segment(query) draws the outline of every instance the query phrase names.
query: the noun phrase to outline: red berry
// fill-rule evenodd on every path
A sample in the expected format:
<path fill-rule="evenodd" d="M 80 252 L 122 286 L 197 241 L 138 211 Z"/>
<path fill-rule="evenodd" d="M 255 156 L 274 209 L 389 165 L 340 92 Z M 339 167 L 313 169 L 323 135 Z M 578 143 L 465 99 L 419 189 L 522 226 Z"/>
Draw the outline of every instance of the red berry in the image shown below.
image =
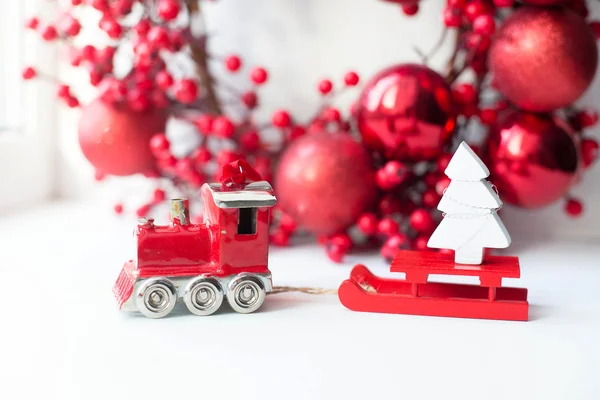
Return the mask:
<path fill-rule="evenodd" d="M 331 81 L 327 79 L 324 79 L 319 82 L 318 87 L 319 92 L 324 95 L 330 93 L 333 87 L 332 83 Z"/>
<path fill-rule="evenodd" d="M 152 203 L 155 204 L 163 202 L 166 198 L 166 196 L 165 191 L 159 188 L 158 188 L 154 190 L 152 199 Z"/>
<path fill-rule="evenodd" d="M 257 131 L 251 130 L 253 131 L 244 132 L 239 138 L 239 143 L 245 150 L 249 152 L 253 152 L 259 149 L 260 145 L 260 137 Z"/>
<path fill-rule="evenodd" d="M 262 84 L 266 82 L 268 78 L 268 74 L 266 70 L 264 68 L 260 67 L 255 67 L 251 69 L 250 74 L 250 78 L 252 82 L 258 85 Z"/>
<path fill-rule="evenodd" d="M 111 3 L 113 14 L 116 16 L 124 16 L 130 13 L 131 13 L 133 6 L 133 0 L 113 0 L 112 5 Z"/>
<path fill-rule="evenodd" d="M 443 178 L 439 179 L 435 185 L 435 189 L 437 193 L 441 196 L 445 193 L 444 192 L 449 185 L 451 181 L 448 177 L 441 177 Z"/>
<path fill-rule="evenodd" d="M 359 82 L 359 76 L 356 72 L 352 71 L 348 71 L 345 75 L 344 77 L 344 81 L 347 86 L 356 86 Z"/>
<path fill-rule="evenodd" d="M 447 0 L 447 6 L 451 8 L 455 8 L 459 10 L 463 10 L 466 5 L 467 1 L 468 0 Z"/>
<path fill-rule="evenodd" d="M 120 203 L 118 203 L 114 205 L 114 212 L 119 215 L 123 213 L 123 209 L 124 209 L 122 204 Z"/>
<path fill-rule="evenodd" d="M 34 78 L 38 75 L 37 74 L 36 70 L 32 67 L 27 67 L 22 70 L 22 78 L 25 80 L 29 80 Z"/>
<path fill-rule="evenodd" d="M 276 246 L 285 247 L 289 245 L 289 240 L 290 236 L 288 233 L 281 229 L 276 229 L 270 236 L 270 242 Z"/>
<path fill-rule="evenodd" d="M 81 25 L 77 19 L 70 15 L 66 15 L 60 23 L 60 27 L 62 32 L 66 35 L 70 37 L 74 37 L 74 36 L 78 35 L 81 29 Z"/>
<path fill-rule="evenodd" d="M 247 108 L 252 109 L 256 107 L 258 103 L 258 98 L 255 92 L 251 91 L 242 94 L 241 99 L 242 102 Z"/>
<path fill-rule="evenodd" d="M 214 133 L 216 135 L 223 138 L 230 138 L 234 135 L 235 131 L 235 126 L 231 120 L 224 116 L 220 116 L 215 118 L 212 125 L 212 130 Z"/>
<path fill-rule="evenodd" d="M 488 126 L 493 125 L 496 123 L 498 114 L 497 110 L 490 108 L 485 108 L 487 109 L 483 109 L 479 112 L 479 116 L 481 123 Z"/>
<path fill-rule="evenodd" d="M 469 22 L 473 22 L 478 16 L 485 14 L 493 14 L 493 9 L 490 5 L 486 0 L 475 0 L 469 2 L 465 7 L 464 12 Z"/>
<path fill-rule="evenodd" d="M 155 90 L 151 92 L 150 97 L 151 102 L 152 106 L 153 106 L 158 109 L 163 109 L 167 108 L 170 104 L 169 98 L 165 95 L 165 93 L 159 90 Z"/>
<path fill-rule="evenodd" d="M 582 214 L 583 210 L 583 206 L 581 202 L 575 199 L 571 198 L 569 199 L 568 199 L 565 205 L 565 210 L 570 216 L 575 217 L 579 216 Z"/>
<path fill-rule="evenodd" d="M 166 21 L 170 21 L 176 19 L 180 11 L 179 1 L 175 0 L 160 0 L 157 8 L 158 14 L 162 19 Z"/>
<path fill-rule="evenodd" d="M 174 81 L 174 80 L 171 74 L 170 74 L 165 70 L 161 70 L 156 74 L 155 79 L 156 84 L 161 90 L 165 91 L 173 85 Z"/>
<path fill-rule="evenodd" d="M 198 95 L 198 87 L 196 82 L 191 79 L 185 78 L 180 80 L 175 83 L 175 97 L 182 103 L 188 104 L 193 103 L 196 99 Z"/>
<path fill-rule="evenodd" d="M 388 161 L 383 168 L 390 181 L 395 185 L 402 183 L 406 179 L 407 175 L 407 167 L 399 161 Z"/>
<path fill-rule="evenodd" d="M 212 156 L 212 155 L 209 150 L 205 147 L 199 147 L 194 153 L 193 157 L 196 164 L 200 164 L 201 165 L 206 163 L 211 160 Z"/>
<path fill-rule="evenodd" d="M 462 18 L 462 14 L 460 10 L 456 8 L 450 7 L 446 7 L 443 12 L 443 21 L 445 26 L 451 28 L 461 27 Z"/>
<path fill-rule="evenodd" d="M 378 205 L 378 209 L 381 214 L 386 215 L 390 215 L 401 212 L 403 209 L 402 203 L 399 199 L 392 195 L 386 195 L 379 201 Z"/>
<path fill-rule="evenodd" d="M 598 121 L 599 117 L 597 112 L 587 110 L 589 111 L 582 111 L 576 114 L 576 118 L 578 123 L 582 130 L 583 129 L 588 128 L 596 125 Z"/>
<path fill-rule="evenodd" d="M 26 28 L 34 30 L 39 26 L 39 18 L 35 17 L 30 17 L 32 18 L 27 19 L 25 23 Z"/>
<path fill-rule="evenodd" d="M 108 46 L 98 49 L 96 49 L 95 56 L 98 62 L 103 63 L 111 63 L 114 57 L 116 50 L 116 48 L 112 46 Z"/>
<path fill-rule="evenodd" d="M 427 244 L 429 240 L 429 236 L 417 236 L 413 241 L 412 245 L 414 250 L 421 251 L 432 251 L 427 245 Z"/>
<path fill-rule="evenodd" d="M 341 251 L 348 252 L 352 247 L 352 241 L 348 234 L 344 233 L 340 233 L 332 236 L 328 238 L 328 243 L 331 244 L 337 245 L 343 250 Z"/>
<path fill-rule="evenodd" d="M 46 25 L 41 31 L 41 35 L 44 41 L 50 41 L 54 40 L 58 37 L 58 33 L 55 27 L 51 25 Z"/>
<path fill-rule="evenodd" d="M 170 147 L 170 143 L 165 134 L 163 133 L 153 135 L 150 141 L 150 147 L 152 152 L 156 157 L 160 157 L 164 155 L 168 155 L 168 151 Z"/>
<path fill-rule="evenodd" d="M 599 156 L 599 145 L 597 141 L 590 138 L 586 138 L 581 141 L 581 151 L 584 167 L 588 167 L 592 165 Z"/>
<path fill-rule="evenodd" d="M 85 46 L 81 48 L 80 53 L 81 58 L 86 61 L 93 62 L 95 61 L 96 57 L 96 49 L 94 46 L 90 45 L 85 45 Z"/>
<path fill-rule="evenodd" d="M 419 7 L 418 3 L 414 3 L 410 4 L 411 3 L 407 4 L 402 4 L 401 7 L 405 15 L 410 16 L 416 15 L 419 9 Z"/>
<path fill-rule="evenodd" d="M 337 263 L 341 263 L 346 253 L 346 252 L 340 245 L 336 244 L 329 244 L 326 248 L 326 253 L 329 258 L 333 261 Z"/>
<path fill-rule="evenodd" d="M 205 134 L 208 134 L 212 132 L 213 118 L 210 114 L 202 114 L 195 120 L 195 124 L 199 131 Z"/>
<path fill-rule="evenodd" d="M 241 66 L 241 60 L 239 56 L 235 55 L 230 55 L 226 57 L 225 61 L 225 65 L 226 69 L 232 72 L 235 72 L 239 70 Z"/>
<path fill-rule="evenodd" d="M 149 31 L 147 35 L 147 39 L 150 44 L 155 48 L 160 49 L 165 49 L 169 47 L 170 41 L 169 35 L 167 31 L 164 27 L 158 26 L 153 26 Z"/>
<path fill-rule="evenodd" d="M 82 4 L 83 0 L 71 0 L 71 4 L 74 6 L 77 6 Z"/>
<path fill-rule="evenodd" d="M 147 19 L 141 19 L 133 28 L 139 37 L 145 37 L 148 33 L 151 27 L 150 21 Z"/>
<path fill-rule="evenodd" d="M 57 89 L 57 96 L 60 98 L 66 98 L 71 96 L 70 89 L 70 88 L 68 85 L 64 84 L 58 84 Z"/>
<path fill-rule="evenodd" d="M 291 122 L 291 118 L 288 112 L 284 110 L 276 110 L 272 116 L 271 121 L 274 126 L 281 128 L 287 127 L 289 126 Z"/>
<path fill-rule="evenodd" d="M 136 111 L 141 112 L 148 110 L 151 106 L 151 102 L 149 96 L 147 92 L 138 88 L 133 88 L 128 91 L 126 96 L 128 105 L 131 109 Z"/>
<path fill-rule="evenodd" d="M 428 234 L 432 233 L 435 229 L 435 222 L 429 211 L 425 209 L 416 209 L 411 213 L 410 218 L 410 223 L 414 230 L 422 234 Z"/>
<path fill-rule="evenodd" d="M 515 0 L 493 0 L 494 5 L 499 8 L 506 8 L 514 6 Z"/>
<path fill-rule="evenodd" d="M 283 214 L 280 216 L 279 223 L 279 229 L 283 230 L 283 231 L 288 233 L 291 234 L 295 232 L 297 228 L 296 224 L 292 217 L 287 214 Z"/>
<path fill-rule="evenodd" d="M 223 150 L 218 153 L 217 158 L 217 163 L 219 166 L 223 166 L 227 164 L 229 164 L 238 160 L 243 157 L 241 157 L 241 155 L 233 151 Z"/>
<path fill-rule="evenodd" d="M 102 171 L 98 169 L 96 169 L 94 175 L 94 179 L 97 181 L 101 181 L 105 179 L 106 178 L 106 174 Z"/>
<path fill-rule="evenodd" d="M 175 168 L 175 172 L 178 177 L 184 179 L 188 178 L 195 170 L 195 166 L 193 160 L 188 157 L 178 159 Z"/>
<path fill-rule="evenodd" d="M 399 225 L 396 221 L 391 218 L 387 217 L 385 217 L 378 222 L 377 230 L 379 234 L 381 234 L 385 236 L 390 236 L 395 234 L 399 232 Z"/>
<path fill-rule="evenodd" d="M 328 122 L 338 122 L 341 120 L 341 116 L 340 112 L 337 108 L 331 107 L 327 107 L 323 112 L 323 119 Z"/>
<path fill-rule="evenodd" d="M 596 39 L 600 38 L 600 22 L 598 21 L 592 21 L 588 23 L 589 26 L 593 32 Z"/>
<path fill-rule="evenodd" d="M 75 108 L 79 106 L 80 104 L 77 98 L 73 96 L 70 96 L 65 99 L 68 107 L 73 108 Z"/>
<path fill-rule="evenodd" d="M 386 239 L 385 246 L 392 249 L 399 250 L 408 249 L 410 244 L 409 240 L 407 236 L 401 233 L 390 236 L 387 240 Z"/>
<path fill-rule="evenodd" d="M 358 228 L 367 236 L 371 236 L 377 233 L 378 221 L 377 216 L 373 213 L 365 213 L 360 216 L 357 223 Z"/>
<path fill-rule="evenodd" d="M 106 32 L 109 37 L 113 39 L 118 39 L 121 35 L 123 33 L 123 29 L 121 25 L 111 16 L 106 16 L 101 19 L 99 24 L 101 29 Z"/>
<path fill-rule="evenodd" d="M 136 210 L 136 215 L 140 218 L 146 217 L 149 213 L 151 211 L 152 205 L 148 204 L 144 204 Z"/>
<path fill-rule="evenodd" d="M 422 198 L 422 203 L 424 207 L 431 208 L 435 208 L 438 204 L 441 199 L 441 197 L 436 191 L 432 189 L 428 189 L 423 193 Z"/>
<path fill-rule="evenodd" d="M 488 14 L 484 14 L 476 17 L 473 23 L 473 28 L 474 32 L 483 35 L 487 36 L 492 35 L 495 31 L 495 27 L 496 27 L 494 19 L 492 15 Z"/>
<path fill-rule="evenodd" d="M 305 128 L 302 126 L 297 125 L 297 126 L 292 127 L 289 134 L 289 140 L 294 140 L 305 134 L 306 132 Z"/>
<path fill-rule="evenodd" d="M 476 103 L 478 95 L 473 85 L 464 83 L 458 85 L 453 91 L 453 95 L 456 101 L 461 104 L 465 105 L 472 104 Z"/>
<path fill-rule="evenodd" d="M 436 163 L 436 170 L 441 173 L 443 173 L 448 166 L 449 163 L 452 157 L 452 154 L 442 154 L 438 159 Z M 434 186 L 438 179 L 436 175 L 434 174 L 431 176 L 434 178 L 434 183 L 427 186 Z"/>

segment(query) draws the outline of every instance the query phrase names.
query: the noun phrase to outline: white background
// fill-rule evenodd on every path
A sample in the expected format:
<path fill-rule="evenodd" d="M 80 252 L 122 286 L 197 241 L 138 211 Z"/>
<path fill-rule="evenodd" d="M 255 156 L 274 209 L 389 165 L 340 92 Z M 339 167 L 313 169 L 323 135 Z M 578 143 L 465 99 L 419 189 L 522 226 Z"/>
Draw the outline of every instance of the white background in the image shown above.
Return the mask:
<path fill-rule="evenodd" d="M 334 295 L 281 294 L 268 296 L 261 312 L 247 315 L 234 314 L 225 307 L 220 313 L 206 317 L 193 316 L 178 307 L 170 317 L 153 321 L 137 314 L 118 313 L 111 289 L 123 263 L 132 253 L 131 224 L 97 207 L 70 203 L 43 208 L 4 219 L 0 225 L 0 273 L 2 277 L 3 312 L 0 333 L 0 399 L 96 400 L 167 399 L 324 399 L 597 400 L 600 393 L 600 348 L 598 341 L 600 330 L 600 248 L 588 241 L 565 241 L 551 246 L 517 235 L 509 252 L 520 256 L 522 279 L 506 279 L 504 284 L 529 288 L 530 322 L 512 322 L 361 313 L 346 310 Z M 274 284 L 337 288 L 356 262 L 364 263 L 378 275 L 389 275 L 387 266 L 378 255 L 354 255 L 343 266 L 328 262 L 321 249 L 311 245 L 299 245 L 289 249 L 271 249 L 270 262 Z"/>
<path fill-rule="evenodd" d="M 206 6 L 208 28 L 214 35 L 209 49 L 216 55 L 238 53 L 243 57 L 246 67 L 258 64 L 266 66 L 270 74 L 270 81 L 261 91 L 262 112 L 259 116 L 264 122 L 272 111 L 278 108 L 287 108 L 305 119 L 315 111 L 319 97 L 315 88 L 319 80 L 325 77 L 331 78 L 338 87 L 346 70 L 353 69 L 359 72 L 363 78 L 369 77 L 385 66 L 395 63 L 420 61 L 412 47 L 428 52 L 438 40 L 442 27 L 440 21 L 444 0 L 423 1 L 420 13 L 414 18 L 406 18 L 398 7 L 378 0 L 351 1 L 345 0 L 223 0 Z M 586 214 L 578 220 L 571 219 L 562 212 L 563 202 L 559 201 L 546 209 L 533 211 L 505 208 L 503 218 L 510 230 L 525 230 L 537 236 L 560 237 L 576 235 L 599 236 L 600 208 L 596 206 L 600 201 L 600 168 L 598 164 L 585 173 L 581 183 L 571 192 L 585 201 Z M 76 128 L 77 113 L 69 110 L 62 115 L 59 133 L 59 153 L 60 191 L 65 196 L 79 198 L 105 198 L 108 205 L 129 195 L 140 201 L 145 193 L 145 186 L 137 179 L 117 179 L 98 185 L 92 180 L 93 172 L 78 148 Z M 600 108 L 600 80 L 596 79 L 593 85 L 581 101 L 581 105 Z M 448 47 L 441 50 L 431 62 L 433 68 L 441 69 L 447 59 Z M 241 76 L 233 77 L 226 75 L 225 80 L 238 83 L 242 87 L 247 84 L 245 71 Z M 359 91 L 348 92 L 342 99 L 341 105 L 348 104 Z M 589 2 L 593 15 L 600 16 L 600 5 L 596 2 Z M 212 69 L 217 72 L 223 68 L 216 61 Z M 599 139 L 597 128 L 588 132 Z M 64 73 L 72 78 L 73 72 L 68 70 Z"/>

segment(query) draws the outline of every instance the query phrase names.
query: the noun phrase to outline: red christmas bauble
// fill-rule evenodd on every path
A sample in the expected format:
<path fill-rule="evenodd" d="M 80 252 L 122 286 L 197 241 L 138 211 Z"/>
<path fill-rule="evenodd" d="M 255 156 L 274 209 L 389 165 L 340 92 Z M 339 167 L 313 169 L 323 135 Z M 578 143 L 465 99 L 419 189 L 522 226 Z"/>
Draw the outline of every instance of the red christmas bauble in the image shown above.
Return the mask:
<path fill-rule="evenodd" d="M 593 32 L 582 17 L 565 8 L 522 7 L 509 16 L 495 35 L 489 54 L 488 62 L 494 81 L 494 85 L 512 102 L 523 109 L 536 112 L 549 111 L 566 106 L 579 98 L 590 85 L 594 77 L 598 60 L 598 53 Z"/>
<path fill-rule="evenodd" d="M 123 176 L 146 172 L 154 166 L 155 160 L 149 145 L 150 138 L 156 133 L 164 132 L 167 119 L 166 114 L 156 110 L 152 112 L 137 112 L 123 106 L 109 104 L 99 99 L 97 99 L 83 109 L 79 124 L 79 142 L 84 155 L 95 168 L 106 174 Z"/>
<path fill-rule="evenodd" d="M 528 208 L 534 208 L 547 205 L 564 196 L 577 180 L 580 167 L 579 143 L 567 124 L 555 117 L 541 114 L 535 114 L 514 110 L 503 116 L 495 128 L 491 129 L 488 148 L 489 165 L 492 176 L 491 181 L 497 186 L 503 200 L 511 204 Z"/>
<path fill-rule="evenodd" d="M 433 159 L 441 155 L 444 146 L 448 141 L 454 130 L 456 121 L 454 116 L 450 89 L 443 78 L 431 69 L 420 65 L 405 64 L 393 66 L 382 71 L 368 82 L 362 92 L 357 103 L 356 112 L 357 125 L 366 146 L 390 159 L 417 161 Z"/>
<path fill-rule="evenodd" d="M 566 2 L 568 0 L 521 0 L 521 2 L 528 5 L 541 6 L 549 6 L 562 4 Z"/>
<path fill-rule="evenodd" d="M 353 224 L 362 213 L 373 203 L 376 193 L 372 163 L 370 156 L 364 147 L 347 134 L 339 133 L 320 132 L 303 136 L 293 141 L 283 154 L 276 171 L 274 185 L 280 207 L 294 219 L 299 225 L 315 234 L 328 235 L 341 231 Z"/>

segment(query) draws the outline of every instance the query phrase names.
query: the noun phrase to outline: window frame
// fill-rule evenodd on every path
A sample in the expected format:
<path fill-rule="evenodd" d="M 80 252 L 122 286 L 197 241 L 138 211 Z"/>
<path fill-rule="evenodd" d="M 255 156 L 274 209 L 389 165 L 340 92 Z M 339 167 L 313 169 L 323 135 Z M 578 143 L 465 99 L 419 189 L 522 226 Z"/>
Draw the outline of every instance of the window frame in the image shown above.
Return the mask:
<path fill-rule="evenodd" d="M 34 81 L 20 82 L 21 88 L 19 99 L 20 123 L 18 127 L 8 126 L 0 134 L 0 212 L 28 203 L 40 202 L 51 198 L 55 191 L 56 175 L 55 161 L 56 147 L 57 103 L 52 83 L 39 79 Z M 6 60 L 12 56 L 19 65 L 11 69 L 19 71 L 26 65 L 37 67 L 47 76 L 56 76 L 58 68 L 55 45 L 43 42 L 34 32 L 25 32 L 24 21 L 28 16 L 39 15 L 43 9 L 43 15 L 53 15 L 56 7 L 53 3 L 42 0 L 21 0 L 4 4 L 4 12 L 0 12 L 0 23 L 7 25 L 9 20 L 12 26 L 16 23 L 22 34 L 16 40 L 20 42 L 23 52 L 18 56 L 4 53 Z M 10 101 L 10 93 L 4 93 L 6 101 Z M 13 79 L 21 79 L 20 74 Z"/>

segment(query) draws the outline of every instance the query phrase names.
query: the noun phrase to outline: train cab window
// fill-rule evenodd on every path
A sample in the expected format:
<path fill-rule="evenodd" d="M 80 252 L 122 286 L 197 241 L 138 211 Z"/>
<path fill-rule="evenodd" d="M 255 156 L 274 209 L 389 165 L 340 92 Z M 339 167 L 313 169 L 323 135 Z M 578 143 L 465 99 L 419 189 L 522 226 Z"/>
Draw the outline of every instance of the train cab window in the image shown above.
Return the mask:
<path fill-rule="evenodd" d="M 250 235 L 251 234 L 256 234 L 257 216 L 257 208 L 240 208 L 238 216 L 238 226 L 237 233 L 240 234 Z"/>

